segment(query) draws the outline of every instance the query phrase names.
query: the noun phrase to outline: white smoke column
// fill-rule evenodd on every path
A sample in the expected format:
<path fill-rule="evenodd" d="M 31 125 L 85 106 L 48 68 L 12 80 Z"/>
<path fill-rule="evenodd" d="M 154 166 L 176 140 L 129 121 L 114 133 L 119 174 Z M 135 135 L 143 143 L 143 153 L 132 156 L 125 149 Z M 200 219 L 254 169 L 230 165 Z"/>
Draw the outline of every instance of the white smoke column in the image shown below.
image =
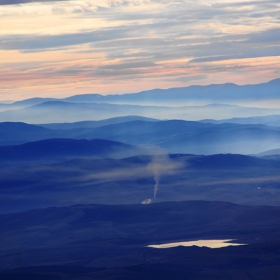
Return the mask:
<path fill-rule="evenodd" d="M 153 200 L 155 201 L 158 189 L 160 176 L 159 175 L 159 166 L 160 165 L 156 164 L 154 165 L 153 166 L 154 178 L 155 182 L 154 189 L 154 196 Z"/>
<path fill-rule="evenodd" d="M 159 154 L 161 155 L 156 155 L 152 157 L 152 161 L 151 162 L 147 167 L 154 175 L 154 182 L 155 180 L 154 189 L 154 194 L 153 201 L 157 200 L 156 199 L 157 193 L 159 188 L 160 178 L 162 174 L 168 175 L 169 174 L 173 174 L 180 166 L 180 164 L 176 163 L 169 158 L 168 155 L 164 154 Z"/>

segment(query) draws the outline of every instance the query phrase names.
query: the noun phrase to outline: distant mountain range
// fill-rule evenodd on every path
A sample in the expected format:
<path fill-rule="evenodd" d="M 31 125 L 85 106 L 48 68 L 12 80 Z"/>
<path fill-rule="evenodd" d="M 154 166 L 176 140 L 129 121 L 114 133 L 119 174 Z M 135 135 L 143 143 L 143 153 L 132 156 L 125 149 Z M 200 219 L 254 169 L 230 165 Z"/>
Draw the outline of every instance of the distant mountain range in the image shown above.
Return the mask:
<path fill-rule="evenodd" d="M 212 123 L 216 124 L 227 123 L 249 124 L 261 124 L 271 126 L 280 126 L 280 115 L 268 115 L 266 116 L 260 116 L 241 118 L 236 118 L 217 120 L 209 119 L 201 120 L 201 122 L 206 123 Z"/>
<path fill-rule="evenodd" d="M 238 118 L 257 116 L 262 116 L 280 114 L 280 109 L 275 109 L 241 106 L 235 104 L 247 104 L 251 101 L 258 101 L 267 100 L 274 101 L 279 98 L 280 78 L 267 83 L 252 85 L 239 86 L 232 84 L 211 85 L 205 86 L 192 86 L 184 88 L 158 89 L 131 94 L 113 95 L 104 96 L 97 94 L 82 94 L 61 99 L 49 98 L 33 98 L 15 102 L 11 104 L 0 104 L 0 121 L 21 121 L 34 124 L 43 123 L 74 122 L 89 120 L 100 120 L 110 118 L 132 115 L 138 115 L 143 117 L 161 119 L 181 119 L 185 120 L 220 119 Z M 192 104 L 205 104 L 203 105 L 190 105 Z"/>
<path fill-rule="evenodd" d="M 198 120 L 211 118 L 220 119 L 229 118 L 237 116 L 242 117 L 257 116 L 279 114 L 279 109 L 268 109 L 262 108 L 244 107 L 235 105 L 219 104 L 212 104 L 201 106 L 182 106 L 172 107 L 167 105 L 163 106 L 132 105 L 122 104 L 96 103 L 71 103 L 63 101 L 48 101 L 40 104 L 18 109 L 13 109 L 0 112 L 0 121 L 12 121 L 16 122 L 21 121 L 34 124 L 70 122 L 78 122 L 88 120 L 101 120 L 110 118 L 137 115 L 142 117 L 158 119 L 171 119 L 194 120 Z"/>
<path fill-rule="evenodd" d="M 54 98 L 33 98 L 15 102 L 11 104 L 1 104 L 2 108 L 25 107 L 41 104 L 50 101 L 61 101 L 69 103 L 99 103 L 122 104 L 132 104 L 136 105 L 143 104 L 149 105 L 168 104 L 173 103 L 178 105 L 186 102 L 195 101 L 206 101 L 212 103 L 222 102 L 226 103 L 236 101 L 274 100 L 279 99 L 280 87 L 280 78 L 265 83 L 249 85 L 244 85 L 240 86 L 232 83 L 220 84 L 215 84 L 204 86 L 192 86 L 179 88 L 161 89 L 154 89 L 136 93 L 132 93 L 109 95 L 104 96 L 99 94 L 82 94 L 60 99 Z"/>

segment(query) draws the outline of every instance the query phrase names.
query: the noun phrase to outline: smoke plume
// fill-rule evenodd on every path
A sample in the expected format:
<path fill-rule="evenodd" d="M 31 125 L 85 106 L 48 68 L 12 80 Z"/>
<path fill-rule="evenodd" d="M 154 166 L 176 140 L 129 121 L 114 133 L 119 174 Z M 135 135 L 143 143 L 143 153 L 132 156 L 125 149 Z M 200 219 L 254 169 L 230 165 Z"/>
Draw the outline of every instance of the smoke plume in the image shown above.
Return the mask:
<path fill-rule="evenodd" d="M 162 175 L 172 174 L 179 166 L 179 164 L 172 161 L 168 156 L 169 155 L 157 155 L 153 156 L 152 161 L 148 166 L 147 168 L 153 172 L 155 184 L 154 185 L 154 193 L 153 200 L 155 201 L 159 187 L 160 179 Z"/>
<path fill-rule="evenodd" d="M 160 167 L 159 165 L 155 165 L 153 166 L 154 178 L 155 183 L 154 188 L 154 193 L 153 200 L 155 201 L 158 189 L 160 176 L 159 173 L 160 175 Z"/>

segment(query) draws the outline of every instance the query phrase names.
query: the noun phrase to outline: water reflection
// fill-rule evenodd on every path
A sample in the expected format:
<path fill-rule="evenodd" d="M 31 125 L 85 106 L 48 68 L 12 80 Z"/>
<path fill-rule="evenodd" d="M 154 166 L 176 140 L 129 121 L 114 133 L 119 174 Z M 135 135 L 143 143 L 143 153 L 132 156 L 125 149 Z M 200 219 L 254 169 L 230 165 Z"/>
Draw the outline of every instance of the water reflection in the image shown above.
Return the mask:
<path fill-rule="evenodd" d="M 215 248 L 220 248 L 230 246 L 238 246 L 243 245 L 245 244 L 232 243 L 228 243 L 234 239 L 224 239 L 220 240 L 201 240 L 182 242 L 169 243 L 154 245 L 148 245 L 147 247 L 163 249 L 166 248 L 170 248 L 179 246 L 183 246 L 187 247 L 192 246 L 204 247 Z"/>

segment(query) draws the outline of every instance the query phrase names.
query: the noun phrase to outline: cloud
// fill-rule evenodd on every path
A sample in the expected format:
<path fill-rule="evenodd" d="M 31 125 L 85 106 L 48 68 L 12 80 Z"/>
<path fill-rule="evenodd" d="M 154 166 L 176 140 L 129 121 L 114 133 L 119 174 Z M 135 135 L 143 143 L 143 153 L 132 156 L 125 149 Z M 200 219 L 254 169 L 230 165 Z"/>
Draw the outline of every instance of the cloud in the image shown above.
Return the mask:
<path fill-rule="evenodd" d="M 0 5 L 15 5 L 19 4 L 34 3 L 40 3 L 51 2 L 55 2 L 68 1 L 70 0 L 0 0 Z"/>
<path fill-rule="evenodd" d="M 190 76 L 184 75 L 186 76 L 182 76 L 176 77 L 172 79 L 168 78 L 167 80 L 174 82 L 178 82 L 176 81 L 183 83 L 187 83 L 195 81 L 200 80 L 206 79 L 208 77 L 205 75 L 188 75 Z"/>
<path fill-rule="evenodd" d="M 280 55 L 279 47 L 280 9 L 279 0 L 258 1 L 178 0 L 118 0 L 54 1 L 31 1 L 25 0 L 0 1 L 0 17 L 7 28 L 0 30 L 0 53 L 5 59 L 5 65 L 1 72 L 11 83 L 0 84 L 0 88 L 21 90 L 20 82 L 26 79 L 26 89 L 30 80 L 34 86 L 34 92 L 39 91 L 38 86 L 39 81 L 46 80 L 45 84 L 54 88 L 66 83 L 77 83 L 82 87 L 88 84 L 86 91 L 90 92 L 92 87 L 115 83 L 115 88 L 121 88 L 120 83 L 128 85 L 128 81 L 138 81 L 135 91 L 142 85 L 160 87 L 169 87 L 185 85 L 196 79 L 201 83 L 213 83 L 219 79 L 237 83 L 242 80 L 240 73 L 249 75 L 253 78 L 253 72 L 266 71 L 265 81 L 270 74 L 276 75 L 276 64 L 269 59 Z M 22 66 L 11 65 L 17 59 L 26 65 Z M 11 3 L 16 4 L 31 3 L 26 5 L 4 6 Z M 259 58 L 266 62 L 256 64 Z M 40 65 L 35 64 L 40 60 Z M 233 65 L 238 60 L 238 65 Z M 11 63 L 7 63 L 9 57 Z"/>
<path fill-rule="evenodd" d="M 32 35 L 23 35 L 1 36 L 0 49 L 5 50 L 23 50 L 36 51 L 40 50 L 55 49 L 70 46 L 91 43 L 97 41 L 108 41 L 113 40 L 117 38 L 121 38 L 126 32 L 126 28 L 121 28 L 117 29 L 108 29 L 97 31 L 76 33 L 72 34 L 52 35 L 38 35 L 40 36 Z"/>
<path fill-rule="evenodd" d="M 276 43 L 280 44 L 280 28 L 272 28 L 274 29 L 270 29 L 260 32 L 258 32 L 251 34 L 248 40 L 246 40 L 247 43 L 260 44 L 264 44 L 266 45 L 270 43 Z"/>
<path fill-rule="evenodd" d="M 210 43 L 205 45 L 201 45 L 194 54 L 197 58 L 191 60 L 190 63 L 218 61 L 239 59 L 248 58 L 267 57 L 280 55 L 280 29 L 270 29 L 262 32 L 258 32 L 247 35 L 247 39 L 243 40 L 230 41 L 226 41 L 217 43 Z M 203 57 L 198 57 L 201 55 Z"/>
<path fill-rule="evenodd" d="M 118 70 L 128 69 L 141 68 L 145 68 L 155 66 L 155 65 L 153 62 L 149 61 L 134 61 L 132 62 L 120 63 L 116 64 L 112 64 L 99 67 L 99 69 L 103 69 Z"/>

